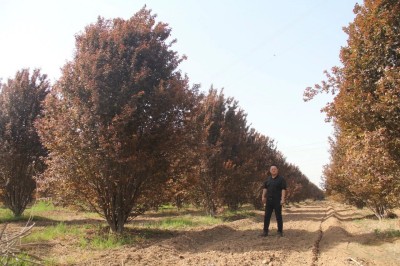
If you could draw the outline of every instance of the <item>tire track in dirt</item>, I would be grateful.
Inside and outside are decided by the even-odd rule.
[[[333,207],[329,206],[328,207],[323,218],[321,220],[318,232],[318,236],[314,244],[312,252],[313,256],[312,263],[311,265],[313,266],[317,266],[318,265],[318,261],[320,254],[320,243],[322,239],[324,234],[323,229],[323,224],[330,214],[328,214],[332,211]]]
[[[325,217],[321,220],[320,233],[320,237],[315,243],[314,255],[313,262],[312,266],[321,265],[331,265],[333,260],[338,265],[355,265],[355,260],[350,257],[348,251],[345,249],[343,249],[343,245],[347,243],[347,247],[352,240],[352,236],[346,229],[344,222],[345,217],[341,217],[339,213],[344,211],[342,210],[338,210],[334,205],[330,204],[327,209]],[[346,218],[351,220],[353,216],[350,216]],[[339,244],[341,246],[339,249]]]
[[[364,260],[352,254],[348,248],[350,243],[354,242],[353,235],[348,230],[349,225],[347,221],[351,221],[357,218],[353,211],[348,211],[344,206],[331,202],[327,215],[322,224],[323,237],[319,244],[319,250],[318,265],[331,265],[333,260],[338,265],[364,265]]]

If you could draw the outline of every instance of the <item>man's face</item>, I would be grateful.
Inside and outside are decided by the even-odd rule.
[[[276,166],[271,166],[270,169],[271,176],[272,175],[274,176],[278,174],[278,168]]]

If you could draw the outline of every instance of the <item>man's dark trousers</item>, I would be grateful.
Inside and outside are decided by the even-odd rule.
[[[272,199],[268,199],[266,205],[265,209],[264,226],[264,232],[268,232],[269,228],[270,221],[272,214],[273,211],[275,211],[275,214],[278,226],[278,232],[282,232],[283,230],[282,208],[282,206],[279,199],[275,199],[277,200]]]

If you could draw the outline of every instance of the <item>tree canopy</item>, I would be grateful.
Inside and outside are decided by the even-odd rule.
[[[0,84],[0,197],[2,202],[13,212],[15,216],[20,216],[31,201],[36,185],[34,178],[42,173],[45,167],[43,158],[47,153],[40,140],[34,124],[43,108],[41,103],[49,91],[49,83],[46,75],[42,75],[39,70],[34,70],[31,75],[29,69],[23,69],[16,73],[15,77],[4,84]]]
[[[340,57],[343,67],[333,67],[332,73],[327,73],[327,80],[312,88],[307,88],[305,92],[305,98],[310,99],[320,92],[332,92],[335,96],[334,100],[323,109],[335,125],[335,134],[331,147],[331,163],[326,167],[325,174],[327,190],[331,193],[341,195],[346,200],[360,206],[367,206],[373,210],[378,217],[384,217],[392,207],[399,206],[400,178],[400,75],[400,5],[399,1],[387,0],[365,0],[363,5],[356,5],[354,11],[356,15],[355,20],[343,30],[349,35],[347,45],[341,49]]]
[[[61,77],[46,100],[46,111],[38,126],[42,140],[50,152],[47,162],[49,166],[46,176],[52,176],[56,184],[63,187],[61,191],[78,201],[86,202],[105,217],[113,231],[121,232],[127,219],[140,213],[159,202],[163,185],[167,180],[171,164],[170,160],[175,148],[188,109],[184,97],[189,91],[186,78],[181,75],[177,68],[182,59],[170,48],[174,41],[167,42],[171,31],[166,23],[155,23],[155,17],[149,10],[143,9],[127,20],[120,19],[108,20],[99,17],[97,23],[87,26],[84,32],[76,37],[76,53],[74,59],[65,65]]]

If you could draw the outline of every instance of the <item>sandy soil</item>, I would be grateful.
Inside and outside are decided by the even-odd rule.
[[[400,237],[387,237],[376,232],[388,230],[400,230],[399,219],[381,223],[364,210],[359,210],[335,203],[327,202],[309,202],[304,204],[293,205],[284,209],[284,237],[279,237],[276,232],[276,222],[274,217],[271,222],[270,235],[266,237],[260,237],[264,212],[257,211],[256,216],[231,222],[227,222],[221,225],[197,228],[187,230],[157,233],[142,243],[112,250],[100,251],[92,251],[79,249],[72,239],[66,239],[49,243],[46,247],[32,249],[36,254],[57,257],[58,262],[62,264],[87,265],[233,265],[400,265]],[[145,215],[137,219],[151,219]]]

